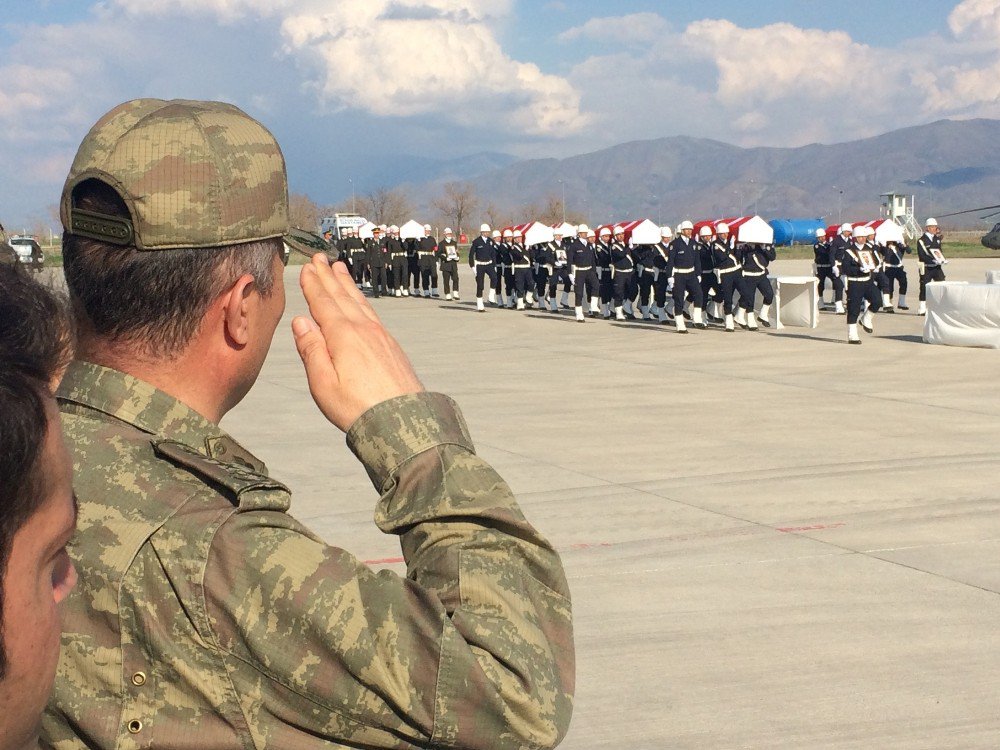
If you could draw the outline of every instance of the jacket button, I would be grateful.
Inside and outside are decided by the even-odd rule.
[[[131,679],[132,684],[139,687],[143,686],[146,682],[147,679],[145,673],[140,671],[134,674]]]
[[[143,728],[143,723],[138,720],[133,720],[128,723],[127,727],[128,731],[132,734],[137,734],[141,732]]]

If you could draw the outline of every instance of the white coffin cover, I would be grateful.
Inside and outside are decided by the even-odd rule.
[[[577,237],[577,226],[566,222],[554,225],[553,226],[553,230],[557,230],[562,229],[564,237]]]
[[[404,240],[411,239],[420,239],[424,237],[425,233],[422,224],[414,220],[410,220],[400,227],[400,238]]]
[[[660,227],[649,219],[643,219],[637,221],[625,224],[626,230],[629,235],[629,240],[632,245],[656,245],[661,241]]]
[[[523,233],[524,243],[528,248],[529,246],[551,242],[554,238],[553,228],[539,222],[531,222],[526,224],[515,227]]]
[[[924,326],[923,340],[928,343],[954,346],[977,347],[1000,349],[1000,284],[973,284],[958,282],[932,282],[927,285],[927,314]]]
[[[737,241],[741,243],[773,244],[774,240],[774,231],[772,227],[759,216],[753,216],[739,223],[737,230]]]
[[[889,241],[905,244],[905,240],[903,230],[898,224],[890,220],[881,220],[868,223],[868,226],[872,227],[875,231],[875,243],[882,245],[886,245]]]

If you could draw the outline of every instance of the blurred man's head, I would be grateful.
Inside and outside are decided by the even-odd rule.
[[[60,623],[57,605],[72,590],[76,575],[65,548],[75,528],[76,510],[71,481],[72,467],[63,440],[53,392],[72,354],[72,331],[64,307],[51,293],[14,267],[0,265],[0,708],[0,749],[35,747],[39,719],[51,688],[59,653]]]
[[[222,414],[238,402],[254,383],[284,307],[282,237],[288,232],[287,183],[283,156],[271,133],[239,109],[224,103],[144,99],[120,104],[97,122],[82,142],[64,187],[60,209],[64,229],[64,269],[80,331],[81,357],[129,371],[124,364],[158,366],[190,359],[217,373],[220,393],[216,399]]]

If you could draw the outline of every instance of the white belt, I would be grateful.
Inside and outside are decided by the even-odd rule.
[[[674,273],[693,273],[695,269],[694,270],[694,266],[689,268],[676,268],[674,269]]]
[[[474,261],[475,265],[479,266],[484,265],[494,265],[494,261]]]

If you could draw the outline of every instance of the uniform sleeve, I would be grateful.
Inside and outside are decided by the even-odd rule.
[[[566,732],[571,714],[575,664],[568,586],[557,554],[523,516],[504,480],[476,454],[463,419],[453,402],[441,394],[420,394],[384,401],[362,416],[347,434],[348,447],[360,458],[381,497],[374,516],[381,531],[399,535],[408,571],[405,580],[388,571],[373,572],[344,551],[323,544],[284,513],[237,513],[214,544],[206,577],[206,597],[220,647],[236,658],[237,672],[253,684],[243,692],[262,696],[259,711],[323,737],[348,738],[363,745],[398,747],[399,741],[465,748],[542,748],[555,746]]]

